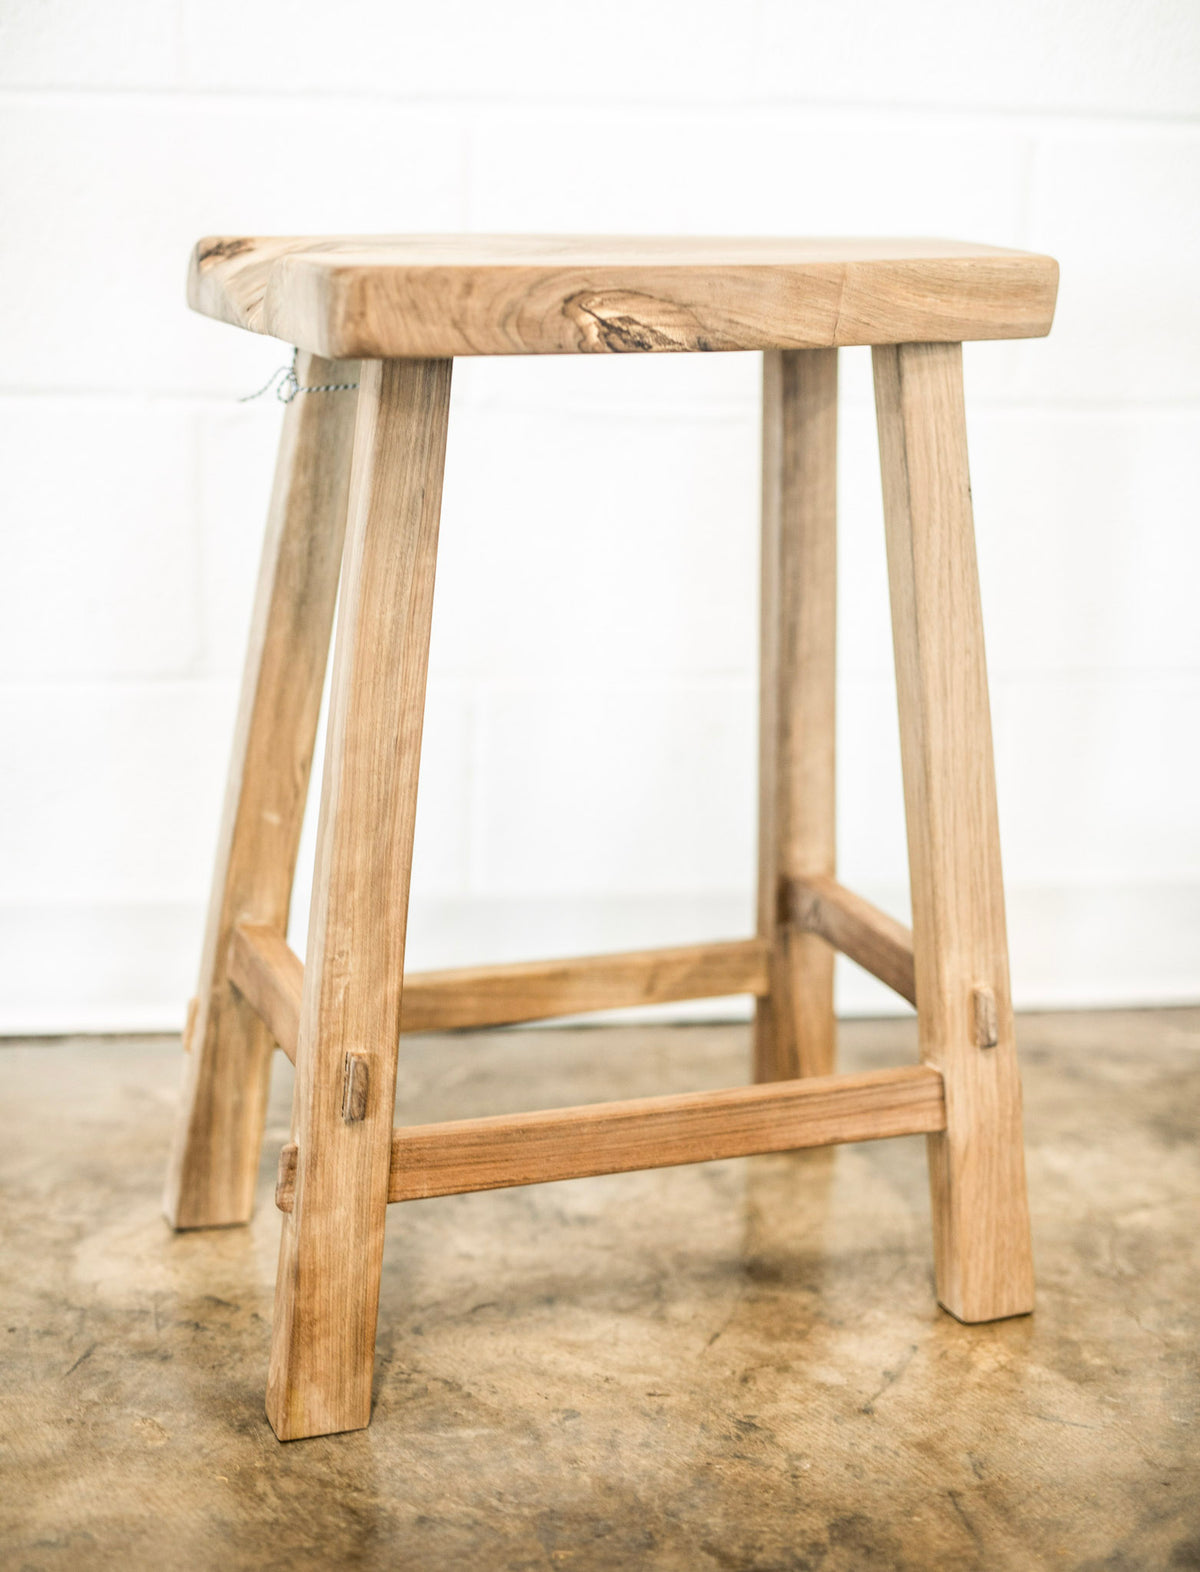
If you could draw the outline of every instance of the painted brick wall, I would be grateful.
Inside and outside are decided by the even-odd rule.
[[[573,5],[219,0],[6,0],[0,8],[0,426],[4,559],[0,583],[0,1031],[176,1026],[193,977],[279,406],[237,403],[286,357],[279,347],[189,315],[182,282],[190,242],[206,232],[505,230],[945,234],[1048,250],[1063,263],[1059,319],[1050,341],[967,349],[968,402],[1018,1000],[1028,1004],[1200,997],[1200,10],[1189,0],[1022,0],[967,6],[953,0]],[[758,367],[752,356],[468,363],[456,371],[415,876],[411,958],[420,965],[730,934],[748,929],[752,907]],[[898,752],[867,352],[843,354],[841,822],[844,878],[899,912],[906,901]],[[847,970],[844,1008],[890,1008],[888,995]]]

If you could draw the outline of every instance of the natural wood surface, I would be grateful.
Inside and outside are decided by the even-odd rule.
[[[243,919],[281,929],[286,925],[336,598],[346,512],[356,395],[307,395],[290,403],[285,414],[262,558],[216,860],[181,1109],[167,1176],[164,1204],[168,1220],[179,1229],[246,1222],[251,1215],[263,1127],[272,1042],[257,1013],[228,986],[227,961],[234,924]],[[357,366],[328,362],[303,354],[296,370],[305,385],[356,380]]]
[[[785,900],[796,927],[825,941],[827,945],[843,953],[915,1006],[916,996],[912,933],[908,928],[832,878],[813,876],[794,880]]]
[[[804,874],[833,875],[836,863],[835,759],[837,540],[836,491],[837,439],[837,350],[800,350],[764,354],[760,641],[759,791],[757,917],[759,936],[770,946],[770,993],[755,1007],[755,1079],[760,1082],[833,1072],[836,1056],[832,951],[792,923],[782,895],[791,880]]]
[[[855,239],[461,236],[209,237],[196,244],[189,273],[188,302],[204,314],[326,354],[353,358],[819,348],[909,341],[1031,337],[1049,332],[1057,288],[1057,263],[1045,256],[954,241],[917,239]]]
[[[745,993],[761,995],[768,987],[767,952],[761,940],[750,939],[541,962],[508,964],[407,974],[404,980],[401,1031],[407,1033],[500,1025],[601,1010]],[[294,1062],[305,967],[278,931],[258,925],[238,925],[231,945],[229,973],[232,982],[264,1020],[275,1040]]]
[[[266,925],[241,923],[235,927],[230,947],[228,971],[229,979],[265,1024],[272,1039],[294,1064],[296,1060],[305,966],[278,929]]]
[[[393,1133],[389,1200],[395,1202],[489,1189],[942,1130],[945,1122],[940,1074],[926,1066],[907,1067],[702,1093],[681,1094],[395,1129]],[[283,1148],[276,1203],[290,1209],[295,1161],[291,1149]]]
[[[376,1321],[387,1201],[409,885],[451,371],[447,361],[393,361],[362,366],[345,554],[298,1048],[292,1138],[298,1149],[294,1208],[284,1219],[276,1293],[267,1404],[268,1417],[281,1440],[364,1427],[369,1421]],[[365,1058],[371,1087],[363,1118],[343,1119],[347,1053]]]
[[[768,984],[765,947],[756,938],[568,959],[416,973],[406,977],[401,1029],[411,1032],[498,1025],[615,1008],[636,1007],[689,999],[764,993]]]
[[[199,1000],[197,996],[193,996],[188,1002],[186,1009],[185,1020],[181,1041],[184,1052],[189,1054],[192,1050],[194,1034],[199,1010]]]
[[[944,1074],[947,1129],[929,1141],[938,1294],[942,1305],[964,1321],[980,1321],[1027,1312],[1033,1307],[1033,1278],[1024,1164],[1020,1082],[1014,1042],[989,706],[967,458],[961,350],[957,345],[910,345],[875,349],[874,359],[911,879],[916,990],[922,1058]],[[973,997],[977,988],[989,988],[996,1005],[996,1046],[977,1047]]]

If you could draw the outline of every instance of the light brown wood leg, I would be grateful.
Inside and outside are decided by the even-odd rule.
[[[364,1428],[370,1416],[374,1347],[389,1180],[408,897],[451,370],[450,361],[364,362],[355,440],[348,529],[298,1045],[292,1139],[298,1148],[293,1209],[283,1220],[266,1412],[280,1440]]]
[[[874,361],[912,890],[915,978],[922,1057],[944,1075],[947,1129],[929,1139],[938,1300],[955,1316],[971,1323],[1024,1313],[1033,1309],[1033,1273],[1026,1192],[1019,1074],[1014,1040],[988,695],[968,471],[960,344],[909,344],[875,348]]]
[[[834,952],[823,940],[792,923],[788,881],[804,875],[833,875],[835,868],[836,516],[837,350],[772,351],[764,354],[758,910],[758,933],[770,944],[770,994],[757,1003],[755,1025],[755,1078],[761,1082],[834,1072],[837,1033],[833,1004]]]
[[[185,1088],[166,1181],[164,1208],[173,1227],[188,1228],[245,1223],[252,1213],[273,1044],[259,1018],[230,987],[226,963],[234,924],[247,919],[285,930],[306,797],[336,597],[346,512],[355,407],[352,391],[297,397],[285,415],[248,649],[196,999],[189,1021]],[[303,385],[355,381],[357,365],[302,355],[296,370]]]

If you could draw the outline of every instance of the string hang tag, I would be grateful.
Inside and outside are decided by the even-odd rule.
[[[298,348],[294,348],[290,365],[278,368],[265,385],[252,394],[239,398],[237,402],[248,402],[256,400],[274,389],[277,399],[284,404],[290,404],[299,394],[324,393],[358,390],[359,382],[338,384],[300,385],[297,373]]]

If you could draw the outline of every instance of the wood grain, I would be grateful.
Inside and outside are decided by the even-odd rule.
[[[451,372],[446,361],[393,361],[362,366],[350,503],[299,1036],[292,1137],[298,1149],[294,1208],[283,1223],[267,1395],[267,1415],[281,1440],[359,1428],[369,1421],[374,1345],[388,1186],[409,886]],[[346,1053],[362,1054],[369,1068],[369,1097],[364,1117],[348,1123],[342,1116]]]
[[[785,900],[795,926],[826,941],[827,945],[845,954],[912,1004],[917,1004],[912,935],[910,930],[871,903],[830,878],[811,876],[793,881]]]
[[[763,994],[768,986],[767,949],[760,940],[750,939],[577,958],[406,974],[400,1030],[407,1033],[501,1025],[572,1014],[742,993]],[[277,930],[243,923],[235,929],[229,960],[229,978],[263,1019],[276,1042],[294,1062],[305,967]]]
[[[1032,1310],[1033,1276],[1024,1163],[1020,1084],[1013,1029],[986,669],[968,471],[960,346],[912,344],[874,350],[874,360],[912,894],[915,971],[922,1058],[944,1074],[947,1128],[929,1141],[938,1295],[943,1306],[964,1321],[989,1320]],[[976,1046],[973,996],[978,987],[990,989],[996,1008],[997,1045],[983,1050]]]
[[[804,874],[833,875],[836,857],[837,350],[804,350],[764,354],[760,660],[759,784],[757,922],[759,935],[770,947],[770,993],[756,1005],[754,1044],[755,1079],[760,1082],[833,1072],[836,1055],[832,951],[792,922],[783,895],[791,880]]]
[[[939,1073],[926,1066],[907,1067],[702,1093],[681,1094],[395,1129],[388,1200],[395,1202],[490,1189],[942,1130],[946,1121]],[[278,1198],[282,1210],[291,1205],[290,1155],[281,1158]]]
[[[1032,337],[1049,332],[1059,275],[1053,259],[1028,253],[946,240],[492,236],[209,237],[196,244],[189,273],[188,302],[200,312],[332,356],[353,358],[817,348],[923,340]]]
[[[235,926],[230,947],[228,970],[229,980],[264,1023],[272,1039],[294,1064],[296,1060],[305,967],[279,930],[263,924],[241,923]]]
[[[353,392],[297,398],[285,412],[245,667],[200,970],[197,1010],[191,1024],[185,1085],[166,1183],[164,1209],[176,1229],[244,1223],[251,1216],[263,1127],[272,1043],[256,1012],[228,986],[227,965],[232,928],[241,919],[285,928],[306,798],[336,596],[346,514],[355,408]],[[303,354],[296,369],[304,384],[356,380],[357,366],[331,363]]]
[[[566,959],[410,974],[406,979],[402,1023],[405,1033],[498,1025],[608,1009],[635,1007],[691,999],[764,992],[767,986],[766,949],[757,939],[747,939]]]
[[[182,1036],[182,1046],[185,1053],[191,1053],[193,1045],[193,1039],[199,1011],[199,1000],[198,996],[193,996],[188,1002],[186,1009],[185,1020]]]

